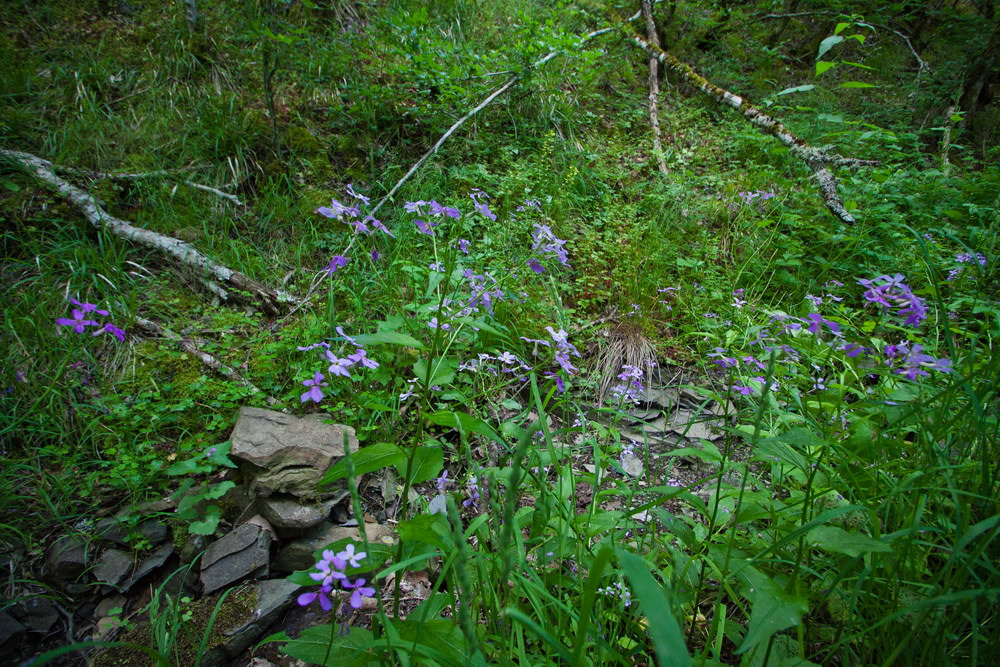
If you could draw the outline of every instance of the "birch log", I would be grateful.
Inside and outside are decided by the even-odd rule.
[[[258,305],[266,314],[275,315],[286,309],[287,305],[297,302],[296,298],[286,293],[269,287],[212,260],[184,241],[135,226],[129,222],[112,216],[100,207],[92,195],[57,176],[53,163],[31,154],[18,151],[0,149],[0,157],[5,158],[55,191],[82,212],[89,222],[98,229],[105,229],[138,245],[156,250],[195,270],[204,285],[223,300],[245,301]]]
[[[650,121],[653,134],[654,153],[661,173],[667,176],[668,170],[665,160],[661,138],[658,109],[659,89],[659,80],[658,76],[659,62],[655,57],[649,57],[648,101]],[[646,22],[647,36],[651,44],[658,48],[661,48],[652,12],[651,0],[641,0],[641,10]]]
[[[823,201],[829,210],[844,223],[853,224],[856,220],[845,208],[837,191],[837,181],[830,167],[850,167],[878,165],[879,161],[848,158],[829,153],[827,149],[810,146],[796,136],[779,121],[763,112],[744,98],[711,83],[688,65],[627,28],[624,21],[619,20],[618,25],[631,41],[651,57],[655,58],[668,69],[688,83],[717,102],[739,111],[747,121],[764,133],[773,136],[808,166],[816,178]]]

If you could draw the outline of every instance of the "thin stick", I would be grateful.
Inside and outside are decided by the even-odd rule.
[[[283,291],[274,289],[214,261],[184,241],[135,226],[127,221],[113,217],[98,205],[92,194],[69,183],[55,174],[53,163],[24,152],[0,149],[0,158],[5,158],[50,187],[70,203],[79,209],[91,224],[98,229],[105,229],[138,245],[157,250],[196,270],[202,283],[211,291],[224,300],[236,298],[260,305],[265,312],[275,315],[285,310],[287,303],[297,303],[299,299]],[[228,290],[239,291],[237,295],[231,294]]]
[[[661,137],[661,132],[658,113],[659,83],[658,76],[659,61],[654,57],[649,57],[649,73],[648,84],[649,88],[648,101],[650,121],[653,134],[654,153],[660,171],[664,176],[669,174],[665,160]],[[641,0],[641,8],[646,24],[647,36],[651,44],[657,48],[661,47],[652,12],[651,0]]]
[[[190,187],[211,193],[221,198],[227,199],[231,201],[236,205],[242,207],[246,205],[235,195],[226,193],[212,187],[196,183],[189,180],[185,180],[184,183]]]

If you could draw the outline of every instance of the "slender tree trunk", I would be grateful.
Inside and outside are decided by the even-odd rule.
[[[669,173],[665,160],[662,142],[658,111],[659,85],[658,75],[659,61],[654,57],[650,57],[648,64],[649,72],[648,84],[649,88],[648,101],[650,121],[653,134],[653,142],[654,154],[660,171],[664,176]],[[650,0],[641,0],[643,15],[645,19],[648,40],[656,47],[660,49],[660,41],[656,29]]]

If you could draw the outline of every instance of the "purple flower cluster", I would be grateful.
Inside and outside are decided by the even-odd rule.
[[[969,253],[956,254],[955,261],[959,263],[964,263],[977,264],[984,267],[987,263],[986,257],[981,253]]]
[[[570,356],[580,357],[581,355],[575,346],[568,342],[568,335],[566,331],[561,329],[557,332],[550,325],[546,328],[554,342],[556,349],[555,360],[565,372],[571,375],[579,371],[579,370],[571,364]]]
[[[321,559],[315,564],[316,572],[309,573],[310,578],[319,583],[320,587],[317,591],[300,594],[297,601],[300,606],[306,606],[317,600],[324,611],[330,611],[333,605],[330,596],[334,589],[334,581],[338,581],[343,589],[352,591],[348,602],[353,609],[360,609],[364,597],[373,597],[376,591],[373,587],[365,586],[366,580],[361,577],[352,582],[343,571],[349,566],[357,568],[366,556],[366,552],[356,552],[353,544],[348,544],[345,550],[335,553],[330,550],[324,550]]]
[[[630,590],[619,581],[612,586],[609,586],[597,589],[597,592],[610,597],[616,597],[621,599],[625,607],[629,607],[632,603]]]
[[[882,306],[887,309],[898,308],[897,314],[906,318],[904,323],[908,326],[919,325],[927,316],[927,309],[924,301],[915,295],[905,281],[905,277],[901,274],[890,275],[886,274],[869,280],[858,280],[859,284],[868,288],[864,294],[864,298],[868,301]]]
[[[894,372],[910,380],[914,380],[919,376],[929,376],[927,369],[945,373],[951,373],[952,369],[950,360],[946,358],[936,358],[925,353],[921,344],[913,344],[911,348],[909,343],[904,342],[897,345],[887,345],[883,351],[885,355],[887,364],[894,368]]]
[[[379,363],[367,355],[367,351],[354,339],[344,333],[342,327],[338,326],[335,330],[356,348],[354,352],[342,357],[336,356],[330,349],[330,344],[326,342],[320,342],[305,346],[300,346],[296,349],[303,351],[307,351],[319,348],[323,357],[330,362],[327,372],[334,376],[352,378],[348,369],[359,365],[365,368],[374,369],[379,368]],[[325,377],[321,372],[316,371],[311,379],[304,380],[302,384],[308,389],[300,397],[301,402],[311,401],[318,403],[325,397],[321,387],[329,384],[323,381]]]
[[[470,507],[478,509],[478,502],[481,498],[478,480],[477,476],[472,476],[468,483],[468,494],[467,498],[463,500],[462,505],[465,507]]]
[[[60,326],[71,326],[76,333],[83,333],[87,327],[95,327],[92,335],[96,336],[102,333],[110,333],[122,343],[125,339],[125,331],[109,322],[101,322],[87,318],[91,312],[96,316],[106,317],[110,314],[108,310],[100,309],[93,303],[82,303],[74,298],[69,300],[77,307],[72,309],[70,318],[63,317],[57,318],[56,324]]]
[[[329,218],[340,220],[353,227],[356,233],[372,234],[376,231],[381,231],[391,237],[396,236],[386,228],[382,222],[371,215],[367,215],[362,218],[362,212],[359,207],[346,205],[335,199],[331,199],[331,207],[317,207],[316,212]],[[350,196],[367,206],[370,202],[369,198],[356,192],[350,183],[347,187],[347,191]]]
[[[566,241],[556,237],[552,231],[550,226],[535,223],[535,229],[532,233],[532,238],[534,243],[533,250],[538,252],[547,257],[557,259],[563,266],[569,266],[568,259],[568,252],[565,247]]]
[[[621,367],[622,371],[617,377],[621,382],[615,386],[610,390],[613,397],[619,401],[629,401],[634,404],[638,404],[641,400],[644,394],[645,389],[643,384],[644,374],[643,370],[634,365],[625,364]]]
[[[488,202],[490,198],[488,194],[478,188],[474,188],[469,196],[474,201],[474,210],[480,213],[491,220],[496,222],[497,216],[489,209]]]

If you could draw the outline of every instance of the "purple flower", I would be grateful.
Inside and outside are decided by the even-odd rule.
[[[335,199],[331,199],[331,207],[319,207],[316,212],[327,217],[340,220],[345,214],[351,217],[357,217],[361,214],[357,208],[347,206]]]
[[[864,348],[854,343],[846,343],[839,348],[844,352],[847,357],[851,358],[855,358],[861,354],[864,350]]]
[[[429,224],[419,219],[414,219],[413,223],[414,222],[417,226],[420,232],[429,236],[436,236],[431,228],[438,223],[431,223]]]
[[[482,213],[486,217],[493,221],[497,221],[497,216],[490,210],[487,203],[483,202],[484,203],[479,203],[474,207],[476,211]]]
[[[350,261],[347,257],[340,255],[334,255],[330,262],[324,269],[330,277],[338,270],[346,265]]]
[[[422,200],[412,202],[406,202],[404,205],[404,210],[411,213],[415,212],[419,213],[421,208],[427,204],[427,202]]]
[[[819,332],[821,325],[825,325],[836,333],[840,331],[840,326],[838,323],[824,319],[819,313],[812,313],[807,315],[804,321],[809,322],[808,331],[814,334],[820,333]]]
[[[561,394],[565,392],[565,383],[561,376],[557,373],[549,371],[545,373],[545,377],[551,378],[555,381],[558,392]]]
[[[306,351],[314,349],[318,347],[322,347],[326,349],[330,347],[329,343],[323,342],[319,342],[306,346],[298,346],[297,349],[301,351]],[[341,332],[341,335],[345,335],[341,331],[340,327],[337,328],[338,332]]]
[[[328,596],[332,591],[332,586],[328,585],[322,585],[318,591],[300,594],[297,599],[298,606],[307,606],[318,598],[323,611],[330,611],[332,608],[332,603]]]
[[[355,545],[352,543],[346,545],[345,550],[337,553],[336,557],[342,561],[344,561],[352,567],[355,568],[361,567],[359,561],[363,560],[366,556],[366,552],[355,552]]]
[[[391,237],[395,238],[395,235],[379,220],[370,215],[365,218],[365,222],[371,223],[371,226],[375,229],[383,232]]]
[[[815,296],[809,293],[805,298],[812,303],[814,307],[818,307],[823,304],[823,298]]]
[[[549,226],[535,223],[535,232],[531,232],[534,243],[533,249],[537,250],[551,257],[555,257],[559,262],[565,266],[569,266],[568,261],[568,255],[565,246],[566,241],[556,238]]]
[[[332,374],[350,378],[350,375],[347,369],[354,363],[348,358],[339,358],[334,355],[328,350],[324,354],[331,363],[327,371]]]
[[[348,184],[346,189],[349,195],[356,199],[361,200],[367,207],[370,203],[370,198],[366,196],[360,194],[355,191],[352,184]]]
[[[545,268],[534,258],[530,258],[527,262],[529,266],[536,274],[540,274],[544,272]]]
[[[368,357],[365,349],[359,347],[355,353],[348,355],[347,359],[353,364],[359,363],[366,368],[377,369],[379,366],[378,362]]]
[[[723,368],[731,368],[737,365],[738,363],[737,359],[733,357],[726,357],[727,349],[720,347],[716,347],[714,352],[708,354],[707,357],[718,357],[712,362]]]
[[[349,601],[350,606],[355,609],[359,609],[362,605],[362,601],[364,597],[373,597],[375,594],[375,589],[372,587],[364,587],[366,580],[363,578],[358,578],[354,583],[346,579],[342,584],[345,589],[354,589]]]
[[[308,400],[318,403],[325,397],[320,387],[329,385],[323,381],[324,377],[319,371],[316,371],[312,379],[303,380],[302,384],[309,388],[306,392],[302,393],[300,399],[302,403]]]
[[[477,478],[473,476],[469,482],[469,495],[462,503],[464,507],[470,507],[478,508],[478,502],[480,496]]]
[[[978,264],[984,267],[987,263],[986,257],[981,253],[973,253],[969,252],[956,255],[955,260],[960,263],[971,263]]]
[[[445,272],[445,268],[444,264],[440,262],[436,262],[429,265],[429,270],[433,272]]]
[[[458,239],[458,246],[461,252],[466,256],[469,252],[470,246],[470,242],[465,239]]]
[[[733,385],[732,390],[740,394],[745,396],[749,395],[753,393],[753,389],[747,386]]]
[[[371,259],[373,263],[378,261],[378,260],[380,256],[379,252],[377,251],[378,250],[373,248],[371,252]]]
[[[438,491],[444,491],[446,487],[450,482],[448,479],[448,471],[444,470],[440,476],[436,480],[436,487]]]
[[[357,347],[361,347],[361,343],[358,343],[356,339],[346,334],[342,326],[338,325],[335,330],[339,335],[349,342]],[[322,345],[329,350],[329,344],[325,343],[316,345]],[[298,349],[304,349],[303,347]]]
[[[124,342],[126,332],[122,329],[110,323],[105,323],[102,328],[99,329],[91,334],[95,336],[105,332],[110,333],[117,338],[120,342]]]
[[[84,314],[92,312],[102,316],[108,316],[110,311],[99,309],[95,304],[89,303],[83,303],[71,297],[70,301],[81,309]]]
[[[64,326],[72,326],[76,333],[82,333],[87,326],[99,326],[98,322],[92,320],[86,319],[83,310],[72,308],[72,318],[58,318],[56,321],[57,325]]]

